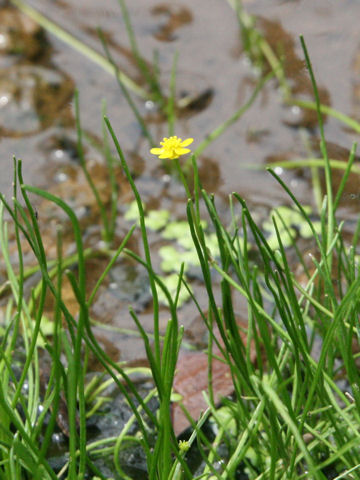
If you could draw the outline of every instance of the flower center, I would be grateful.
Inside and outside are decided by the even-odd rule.
[[[172,155],[176,155],[176,150],[177,148],[181,148],[181,138],[180,140],[177,136],[173,136],[168,138],[163,142],[160,142],[160,143],[170,154],[170,151]]]

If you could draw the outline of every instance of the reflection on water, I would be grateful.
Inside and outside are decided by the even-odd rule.
[[[46,54],[48,46],[44,32],[35,22],[19,11],[13,8],[4,6],[0,10],[0,63],[1,67],[5,67],[22,59],[33,60],[37,60]]]
[[[190,9],[178,5],[174,5],[170,3],[160,3],[151,8],[151,13],[155,16],[162,16],[165,21],[162,25],[160,25],[154,35],[157,40],[167,42],[171,42],[176,40],[177,38],[175,31],[185,25],[191,24],[193,17]]]
[[[68,107],[74,91],[74,86],[71,78],[55,70],[41,66],[29,65],[15,65],[3,70],[0,74],[0,110],[2,114],[2,121],[0,127],[0,136],[19,136],[32,135],[42,131],[55,123],[64,126],[68,124],[73,124],[72,113]]]

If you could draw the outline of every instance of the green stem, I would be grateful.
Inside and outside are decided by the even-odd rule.
[[[139,213],[139,218],[145,256],[147,265],[152,268],[151,254],[145,225],[145,214],[140,195],[138,191],[128,166],[117,138],[108,118],[104,116],[104,119],[117,151],[121,165],[130,184],[136,200]],[[154,335],[155,339],[154,342],[156,362],[159,368],[161,364],[160,345],[159,309],[158,296],[153,275],[149,275],[149,281],[153,299],[154,321]]]
[[[193,153],[197,158],[209,145],[211,143],[221,135],[247,111],[251,106],[254,102],[257,96],[269,79],[273,77],[274,73],[270,72],[269,74],[262,78],[261,78],[249,99],[246,103],[242,106],[229,118],[225,122],[219,126],[208,135],[206,137],[200,144]],[[189,163],[191,162],[191,158],[189,158]]]
[[[172,68],[171,72],[170,87],[170,93],[167,104],[167,108],[168,130],[168,136],[170,137],[174,135],[175,124],[176,116],[175,108],[176,96],[176,73],[178,57],[178,52],[176,52],[174,56]]]
[[[90,47],[81,41],[52,21],[43,15],[34,8],[28,5],[21,0],[10,0],[11,3],[19,9],[23,13],[34,21],[47,31],[83,55],[91,60],[108,73],[115,75],[113,65],[107,59]],[[138,85],[129,77],[124,73],[117,70],[117,74],[123,84],[141,98],[144,99],[148,99],[150,95],[143,88]]]
[[[321,140],[320,145],[321,151],[323,155],[325,166],[325,176],[327,199],[327,223],[328,221],[327,230],[327,246],[331,244],[334,233],[334,215],[333,204],[332,181],[331,167],[327,151],[321,109],[320,99],[316,82],[307,48],[303,36],[300,34],[300,39],[310,76],[315,97],[317,114]]]
[[[320,104],[319,107],[322,114],[328,115],[340,121],[355,131],[355,132],[360,133],[360,123],[348,116],[324,104]],[[316,102],[294,99],[296,98],[291,98],[287,101],[291,105],[296,105],[302,108],[313,110],[317,110],[318,106],[317,106]]]

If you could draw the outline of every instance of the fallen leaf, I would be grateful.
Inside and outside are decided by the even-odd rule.
[[[195,421],[197,421],[201,413],[208,407],[202,393],[204,390],[208,395],[208,357],[207,353],[201,352],[195,352],[181,351],[177,363],[177,371],[175,375],[173,387],[175,393],[179,394],[182,398],[181,402]],[[225,362],[217,358],[212,357],[211,363],[212,371],[212,384],[215,404],[219,403],[223,397],[230,395],[234,389],[229,367]],[[172,405],[172,415],[173,427],[176,435],[178,435],[191,425],[177,402]],[[251,361],[255,363],[256,357],[255,347],[253,347],[251,351]],[[214,345],[213,354],[216,356],[222,357],[218,347]],[[240,335],[244,343],[246,343],[246,333],[240,329]],[[247,326],[247,322],[241,320],[237,323],[243,328]],[[220,340],[220,334],[217,330],[214,335]]]

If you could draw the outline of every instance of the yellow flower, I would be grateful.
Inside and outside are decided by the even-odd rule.
[[[176,159],[180,156],[188,153],[192,150],[185,148],[193,142],[193,138],[189,138],[182,141],[182,139],[176,136],[172,136],[168,138],[163,138],[163,142],[160,142],[161,148],[152,148],[149,152],[155,155],[158,155],[160,159]]]
[[[180,440],[178,446],[179,444],[179,449],[181,453],[183,453],[187,452],[190,448],[190,444],[189,442],[184,440]]]

